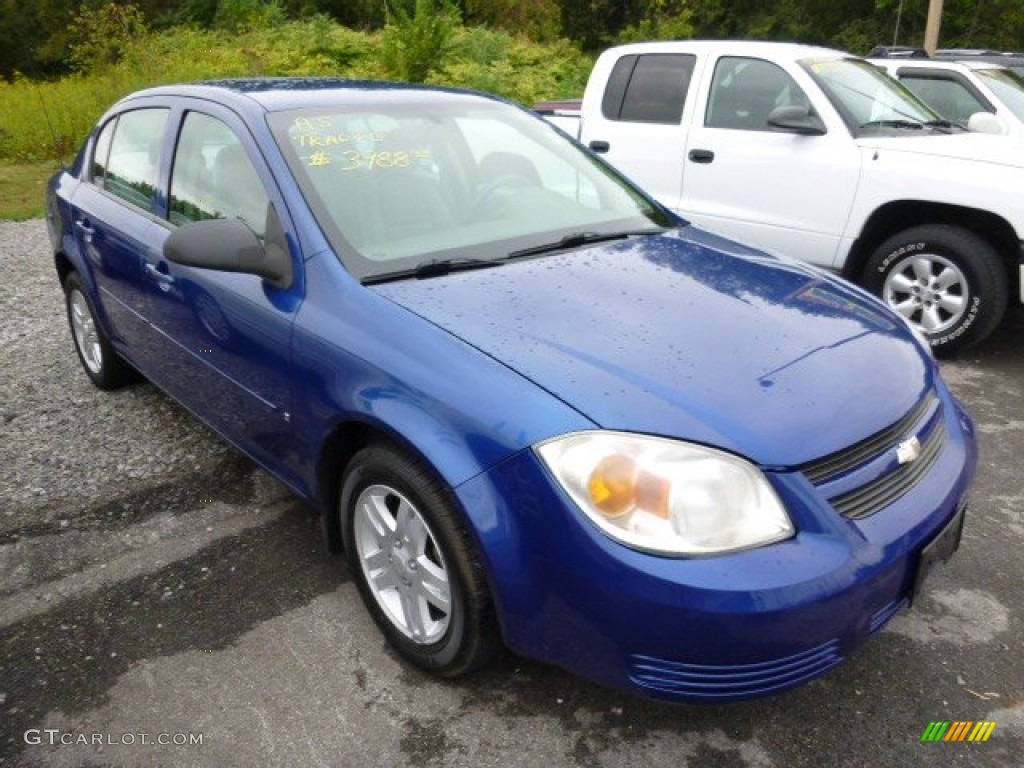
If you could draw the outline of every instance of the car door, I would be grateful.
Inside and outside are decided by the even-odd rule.
[[[694,54],[626,54],[616,61],[608,78],[599,113],[589,113],[582,127],[581,141],[618,168],[665,206],[678,210],[684,167],[681,149],[683,125],[688,124],[692,107],[687,100],[697,60]]]
[[[860,151],[844,126],[830,125],[824,135],[799,135],[774,130],[765,122],[773,109],[780,106],[808,106],[816,115],[831,113],[830,106],[816,104],[794,78],[776,63],[751,57],[721,56],[714,61],[714,72],[699,100],[706,105],[704,120],[695,122],[688,134],[681,200],[676,207],[693,222],[742,241],[825,266],[832,266],[857,187],[861,164]]]
[[[153,211],[161,148],[168,122],[169,109],[162,107],[132,108],[111,117],[99,130],[94,142],[84,182],[77,189],[71,201],[73,227],[79,251],[88,262],[97,288],[98,309],[107,323],[110,336],[130,360],[145,371],[149,352],[153,347],[152,331],[145,320],[147,292],[143,269],[144,257],[153,246],[152,231],[157,227]]]
[[[247,129],[231,112],[210,106],[182,111],[169,174],[166,217],[156,239],[161,246],[147,254],[143,268],[149,282],[148,320],[166,340],[166,354],[160,370],[160,383],[198,415],[258,459],[288,474],[294,467],[291,421],[291,326],[302,296],[301,260],[291,251],[297,278],[288,288],[278,288],[255,275],[191,267],[169,262],[162,254],[162,244],[175,228],[211,218],[240,219],[264,242],[269,228],[288,227],[287,213]],[[287,250],[287,237],[279,237]]]

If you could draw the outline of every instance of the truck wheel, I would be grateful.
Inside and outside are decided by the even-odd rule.
[[[970,231],[950,225],[923,225],[906,230],[888,239],[878,248],[867,262],[862,281],[865,287],[880,296],[889,306],[909,320],[927,338],[936,356],[949,356],[980,342],[997,327],[1005,311],[1008,300],[1008,282],[1005,269],[996,251],[987,241]]]
[[[347,467],[341,488],[339,511],[345,547],[361,597],[383,633],[402,657],[420,668],[443,677],[455,677],[484,665],[501,647],[490,594],[472,544],[450,500],[445,486],[420,462],[386,445],[371,445],[357,453]]]

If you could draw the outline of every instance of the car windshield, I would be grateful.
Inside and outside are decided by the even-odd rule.
[[[991,89],[1017,118],[1024,121],[1024,78],[1007,69],[994,69],[979,69],[974,72],[978,77],[985,81]]]
[[[405,94],[393,90],[377,98],[370,95],[359,103],[328,109],[271,113],[269,124],[306,198],[345,266],[360,279],[379,278],[443,264],[485,266],[516,255],[531,255],[613,236],[660,231],[678,222],[548,124],[510,105],[476,96],[442,92]]]
[[[855,135],[877,131],[919,131],[923,126],[942,119],[895,79],[866,61],[852,58],[804,60],[801,64],[819,84]]]

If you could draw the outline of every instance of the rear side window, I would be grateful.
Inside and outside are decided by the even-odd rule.
[[[124,113],[105,127],[98,139],[92,165],[93,181],[115,195],[146,210],[150,208],[157,179],[161,146],[168,115],[167,108],[154,109],[142,109]]]
[[[613,120],[667,124],[676,124],[680,122],[686,97],[695,65],[696,56],[688,54],[650,54],[639,56],[625,56],[617,62],[610,76],[602,106],[602,111],[606,118]]]
[[[104,186],[111,141],[118,118],[114,118],[106,124],[96,140],[90,172],[92,180],[99,186]]]

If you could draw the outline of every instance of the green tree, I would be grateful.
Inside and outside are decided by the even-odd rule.
[[[424,82],[431,73],[440,69],[446,51],[460,22],[460,12],[451,0],[413,0],[413,2],[394,2],[389,5],[390,15],[381,40],[381,53],[384,65],[391,75],[401,80],[412,82]]]
[[[558,38],[561,33],[561,11],[557,0],[465,0],[464,16],[467,23],[473,25],[482,25],[505,30],[514,34],[524,35],[530,39],[538,41],[550,41]]]
[[[605,47],[614,40],[618,30],[622,27],[629,4],[610,0],[559,0],[562,7],[562,25],[563,33],[588,51],[595,51]]]
[[[253,29],[264,29],[279,26],[287,20],[287,12],[281,0],[219,0],[213,22],[213,26],[235,32]]]
[[[75,16],[68,28],[70,41],[69,58],[74,69],[85,72],[101,69],[114,65],[123,58],[129,46],[149,32],[142,11],[134,3],[120,4],[112,2],[102,2],[95,4],[83,6]]]
[[[650,40],[673,40],[690,38],[694,35],[693,12],[689,0],[647,0],[644,2],[635,4],[642,16],[625,26],[618,35],[618,42],[626,42]]]

